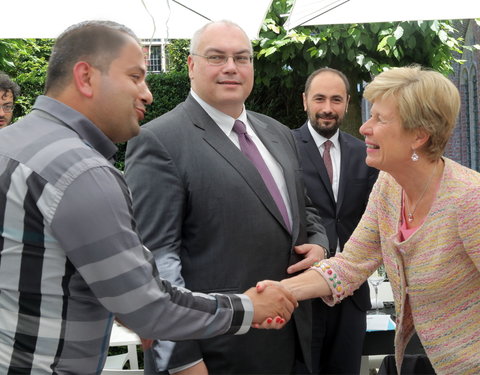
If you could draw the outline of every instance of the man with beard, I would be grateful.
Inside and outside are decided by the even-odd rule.
[[[377,170],[369,167],[365,164],[366,150],[364,142],[338,129],[346,113],[350,97],[348,80],[342,72],[329,68],[322,68],[312,73],[307,79],[303,96],[304,108],[308,116],[307,123],[292,132],[297,140],[307,193],[318,210],[328,235],[330,256],[342,251],[343,247],[358,223],[365,209],[370,192],[378,174]],[[334,307],[329,307],[320,299],[313,300],[313,327],[312,348],[313,374],[359,374],[364,337],[366,332],[366,311],[371,308],[368,283],[364,283],[353,295]]]
[[[0,128],[5,127],[11,123],[13,118],[13,112],[16,98],[20,95],[20,89],[18,85],[10,79],[10,78],[7,74],[0,72]]]

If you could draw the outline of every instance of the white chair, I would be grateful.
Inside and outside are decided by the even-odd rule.
[[[115,322],[113,325],[110,340],[110,347],[119,346],[126,346],[128,351],[127,353],[108,357],[106,362],[105,369],[122,369],[125,363],[128,361],[132,370],[137,370],[138,368],[137,345],[140,345],[140,339],[136,334]]]
[[[129,353],[123,353],[125,354],[112,355],[107,357],[106,362],[104,368],[109,369],[123,369],[124,365],[125,365],[129,358]]]

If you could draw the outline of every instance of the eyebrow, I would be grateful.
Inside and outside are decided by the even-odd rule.
[[[143,75],[145,76],[147,74],[147,70],[141,66],[140,65],[136,65],[127,69],[128,72],[138,71]]]
[[[333,95],[329,97],[327,95],[319,93],[313,95],[313,98],[322,98],[339,99],[344,100],[344,97],[340,95]]]
[[[210,48],[205,51],[205,53],[207,53],[212,52],[220,54],[226,54],[226,52],[222,50],[215,48]],[[246,53],[251,54],[252,52],[248,49],[242,49],[244,50],[237,51],[232,54],[234,55],[238,55]]]

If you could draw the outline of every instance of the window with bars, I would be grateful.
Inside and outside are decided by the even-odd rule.
[[[165,69],[164,47],[162,41],[159,39],[155,39],[151,40],[143,40],[144,50],[146,55],[147,61],[147,68],[149,72],[156,73],[160,72],[165,71]]]

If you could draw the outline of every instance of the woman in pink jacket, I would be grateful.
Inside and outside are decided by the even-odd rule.
[[[397,368],[399,372],[407,343],[416,331],[437,374],[480,374],[480,174],[442,156],[446,144],[453,130],[460,105],[459,91],[449,80],[439,73],[414,66],[394,69],[379,74],[365,89],[364,97],[372,103],[370,119],[361,126],[360,131],[365,137],[367,151],[366,164],[382,170],[371,194],[365,214],[341,254],[313,265],[311,270],[281,282],[291,289],[299,300],[323,296],[325,303],[333,305],[354,292],[380,265],[384,264],[392,286],[397,318],[395,349]]]

